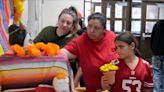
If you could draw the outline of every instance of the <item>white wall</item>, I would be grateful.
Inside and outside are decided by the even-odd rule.
[[[42,10],[43,18],[42,17],[43,21],[42,27],[49,26],[47,25],[52,25],[52,26],[56,25],[58,18],[59,13],[63,10],[61,9],[67,8],[72,5],[73,6],[75,6],[79,12],[80,11],[82,14],[83,12],[84,1],[82,0],[44,0],[43,3],[42,9],[43,11]]]

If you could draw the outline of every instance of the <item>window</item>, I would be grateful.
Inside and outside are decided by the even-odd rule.
[[[106,15],[107,19],[106,28],[107,30],[111,30],[111,26],[110,22],[111,18],[111,6],[107,6],[107,11]]]
[[[117,33],[122,32],[124,30],[123,27],[123,5],[116,3],[115,6],[115,16],[114,20],[115,18],[114,25],[114,31]]]
[[[107,20],[106,27],[107,30],[111,30],[110,21],[111,20]]]
[[[141,5],[138,7],[132,7],[132,19],[141,19]]]
[[[129,0],[131,1],[125,0],[85,0],[85,19],[87,19],[86,15],[87,16],[88,16],[93,12],[100,12],[105,13],[101,11],[105,10],[106,15],[107,19],[107,26],[106,26],[108,30],[111,30],[117,33],[127,30],[131,31],[133,33],[141,35],[142,33],[149,34],[152,32],[152,29],[155,23],[160,19],[164,19],[164,4],[157,0],[153,1],[154,2],[147,0],[146,1],[140,0]],[[100,5],[104,5],[105,3],[105,8]],[[141,25],[145,25],[146,26],[141,26]],[[146,17],[143,17],[144,16]]]
[[[101,3],[100,5],[101,1],[102,0],[84,0],[84,5],[85,3],[84,7],[85,7],[84,11],[85,9],[84,13],[85,11],[84,15],[85,13],[84,17],[85,25],[89,24],[88,23],[87,19],[90,14],[94,12],[101,12]]]
[[[141,33],[140,29],[141,31],[141,3],[133,3],[131,15],[132,15],[132,17],[131,21],[132,19],[131,24],[131,32],[133,33],[140,34]]]
[[[156,22],[146,22],[146,26],[145,33],[151,33],[154,25],[155,25]]]
[[[159,18],[160,20],[160,16],[161,18],[163,13],[159,10],[161,10],[163,9],[156,4],[149,3],[148,5],[147,3],[146,10],[147,8],[146,13],[146,19],[145,23],[146,21],[145,26],[145,32],[146,34],[150,34],[152,31],[154,25]]]
[[[95,12],[100,12],[101,14],[101,7],[102,6],[98,5],[96,6],[95,7]]]
[[[158,7],[155,5],[147,5],[146,15],[146,19],[157,19],[158,17]]]
[[[84,17],[85,25],[87,25],[87,18],[91,13],[91,2],[88,0],[86,0],[85,5],[85,11],[84,15],[85,13]]]
[[[122,30],[122,21],[115,21],[115,25],[114,29],[115,27],[115,32],[121,32]]]
[[[164,5],[160,7],[159,10],[159,19],[164,19],[164,12],[163,14],[164,9]]]
[[[131,24],[132,25],[131,29],[132,33],[135,33],[140,34],[141,30],[140,32],[141,26],[141,21],[132,21]]]
[[[118,4],[115,4],[115,18],[122,18],[123,10],[123,6]]]

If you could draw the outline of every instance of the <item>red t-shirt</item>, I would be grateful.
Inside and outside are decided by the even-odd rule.
[[[107,31],[106,30],[105,35],[101,40],[97,42],[93,42],[88,36],[87,33],[84,33],[80,36],[74,39],[67,44],[64,48],[68,50],[70,52],[78,57],[80,65],[82,69],[83,73],[83,77],[87,91],[88,92],[96,92],[96,90],[101,89],[101,78],[102,74],[99,70],[99,67],[103,64],[109,62],[109,60],[114,59],[116,59],[118,56],[115,51],[115,46],[114,41],[116,36],[115,35],[112,31]]]
[[[151,88],[153,87],[153,83],[152,72],[150,66],[150,64],[146,61],[140,58],[139,57],[139,61],[134,70],[132,70],[128,67],[123,60],[118,60],[121,62],[117,65],[119,66],[119,70],[117,70],[116,75],[116,79],[115,84],[112,88],[112,92],[144,92],[144,88],[148,88],[151,87]]]

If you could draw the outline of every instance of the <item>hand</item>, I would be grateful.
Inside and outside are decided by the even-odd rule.
[[[103,80],[106,81],[107,84],[109,85],[113,85],[115,82],[115,75],[116,71],[110,71],[103,73]]]
[[[109,85],[107,81],[107,77],[106,76],[102,76],[101,79],[101,86],[103,90],[105,90],[109,89],[110,86]]]

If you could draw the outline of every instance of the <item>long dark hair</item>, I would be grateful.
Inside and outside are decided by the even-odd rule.
[[[116,37],[115,41],[122,41],[130,45],[133,41],[135,45],[134,51],[135,53],[135,55],[140,57],[141,55],[139,50],[138,47],[139,46],[138,41],[136,38],[137,37],[134,37],[132,33],[129,32],[131,31],[127,31],[122,33]]]

